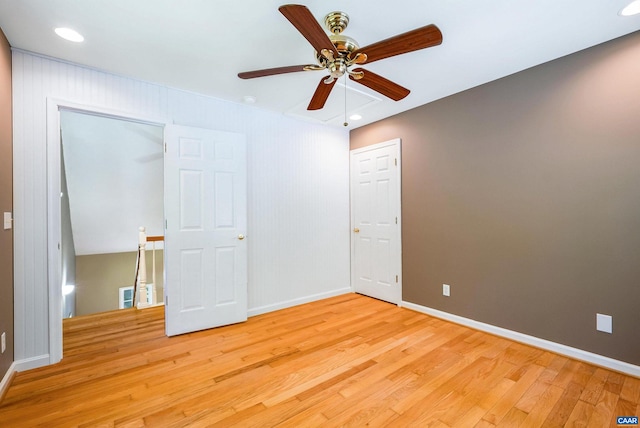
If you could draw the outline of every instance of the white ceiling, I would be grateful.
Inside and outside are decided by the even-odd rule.
[[[62,59],[115,73],[240,103],[245,95],[256,96],[255,106],[295,117],[341,126],[343,121],[345,88],[337,84],[324,110],[314,113],[304,110],[324,72],[304,72],[247,80],[238,79],[237,72],[313,62],[313,48],[276,9],[284,2],[272,0],[120,0],[98,1],[42,0],[0,0],[0,25],[13,47]],[[629,0],[438,0],[384,0],[315,0],[303,2],[321,22],[328,12],[339,10],[347,13],[351,20],[346,32],[363,46],[434,22],[443,32],[443,45],[375,62],[364,67],[410,89],[412,94],[400,102],[393,102],[350,80],[347,86],[347,111],[362,113],[363,120],[349,124],[354,128],[638,30],[640,26],[640,16],[622,17],[617,14]],[[80,45],[55,37],[53,29],[61,26],[72,27],[84,35],[85,41]]]

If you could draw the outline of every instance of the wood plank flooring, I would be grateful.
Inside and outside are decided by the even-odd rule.
[[[165,337],[163,307],[138,311],[134,309],[71,319],[64,322],[64,359],[58,365],[17,373],[0,407],[0,427],[133,427],[234,426],[331,427],[335,426],[452,427],[505,427],[616,426],[616,416],[640,416],[640,380],[588,364],[477,331],[356,294],[349,294],[254,317],[245,323],[169,338]]]

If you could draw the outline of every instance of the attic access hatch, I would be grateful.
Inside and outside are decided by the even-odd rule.
[[[329,98],[330,102],[326,103],[323,109],[317,110],[307,110],[308,99],[304,98],[297,105],[285,112],[285,115],[296,118],[308,119],[312,119],[321,123],[330,124],[342,125],[346,115],[347,119],[351,114],[357,113],[361,114],[364,110],[380,103],[382,99],[366,93],[357,89],[347,86],[346,91],[346,106],[345,103],[345,88],[343,82],[339,82]]]

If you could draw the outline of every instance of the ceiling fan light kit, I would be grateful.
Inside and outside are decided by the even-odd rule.
[[[318,71],[325,70],[330,74],[321,79],[307,109],[312,110],[322,109],[338,78],[348,74],[349,79],[359,83],[395,101],[403,99],[410,93],[409,89],[403,87],[383,77],[359,67],[351,68],[356,65],[363,65],[379,60],[439,45],[442,41],[442,35],[438,27],[432,24],[401,34],[361,48],[353,38],[342,34],[349,24],[349,17],[345,12],[335,11],[325,15],[324,23],[331,35],[327,35],[307,7],[303,5],[290,4],[281,6],[279,10],[315,49],[316,64],[299,65],[273,68],[239,73],[238,78],[247,79],[303,71]]]

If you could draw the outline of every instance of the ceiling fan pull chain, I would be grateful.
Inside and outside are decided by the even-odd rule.
[[[344,94],[344,126],[346,127],[348,126],[347,117],[347,74],[345,74],[344,77],[345,82],[344,83],[344,89],[345,87]]]

